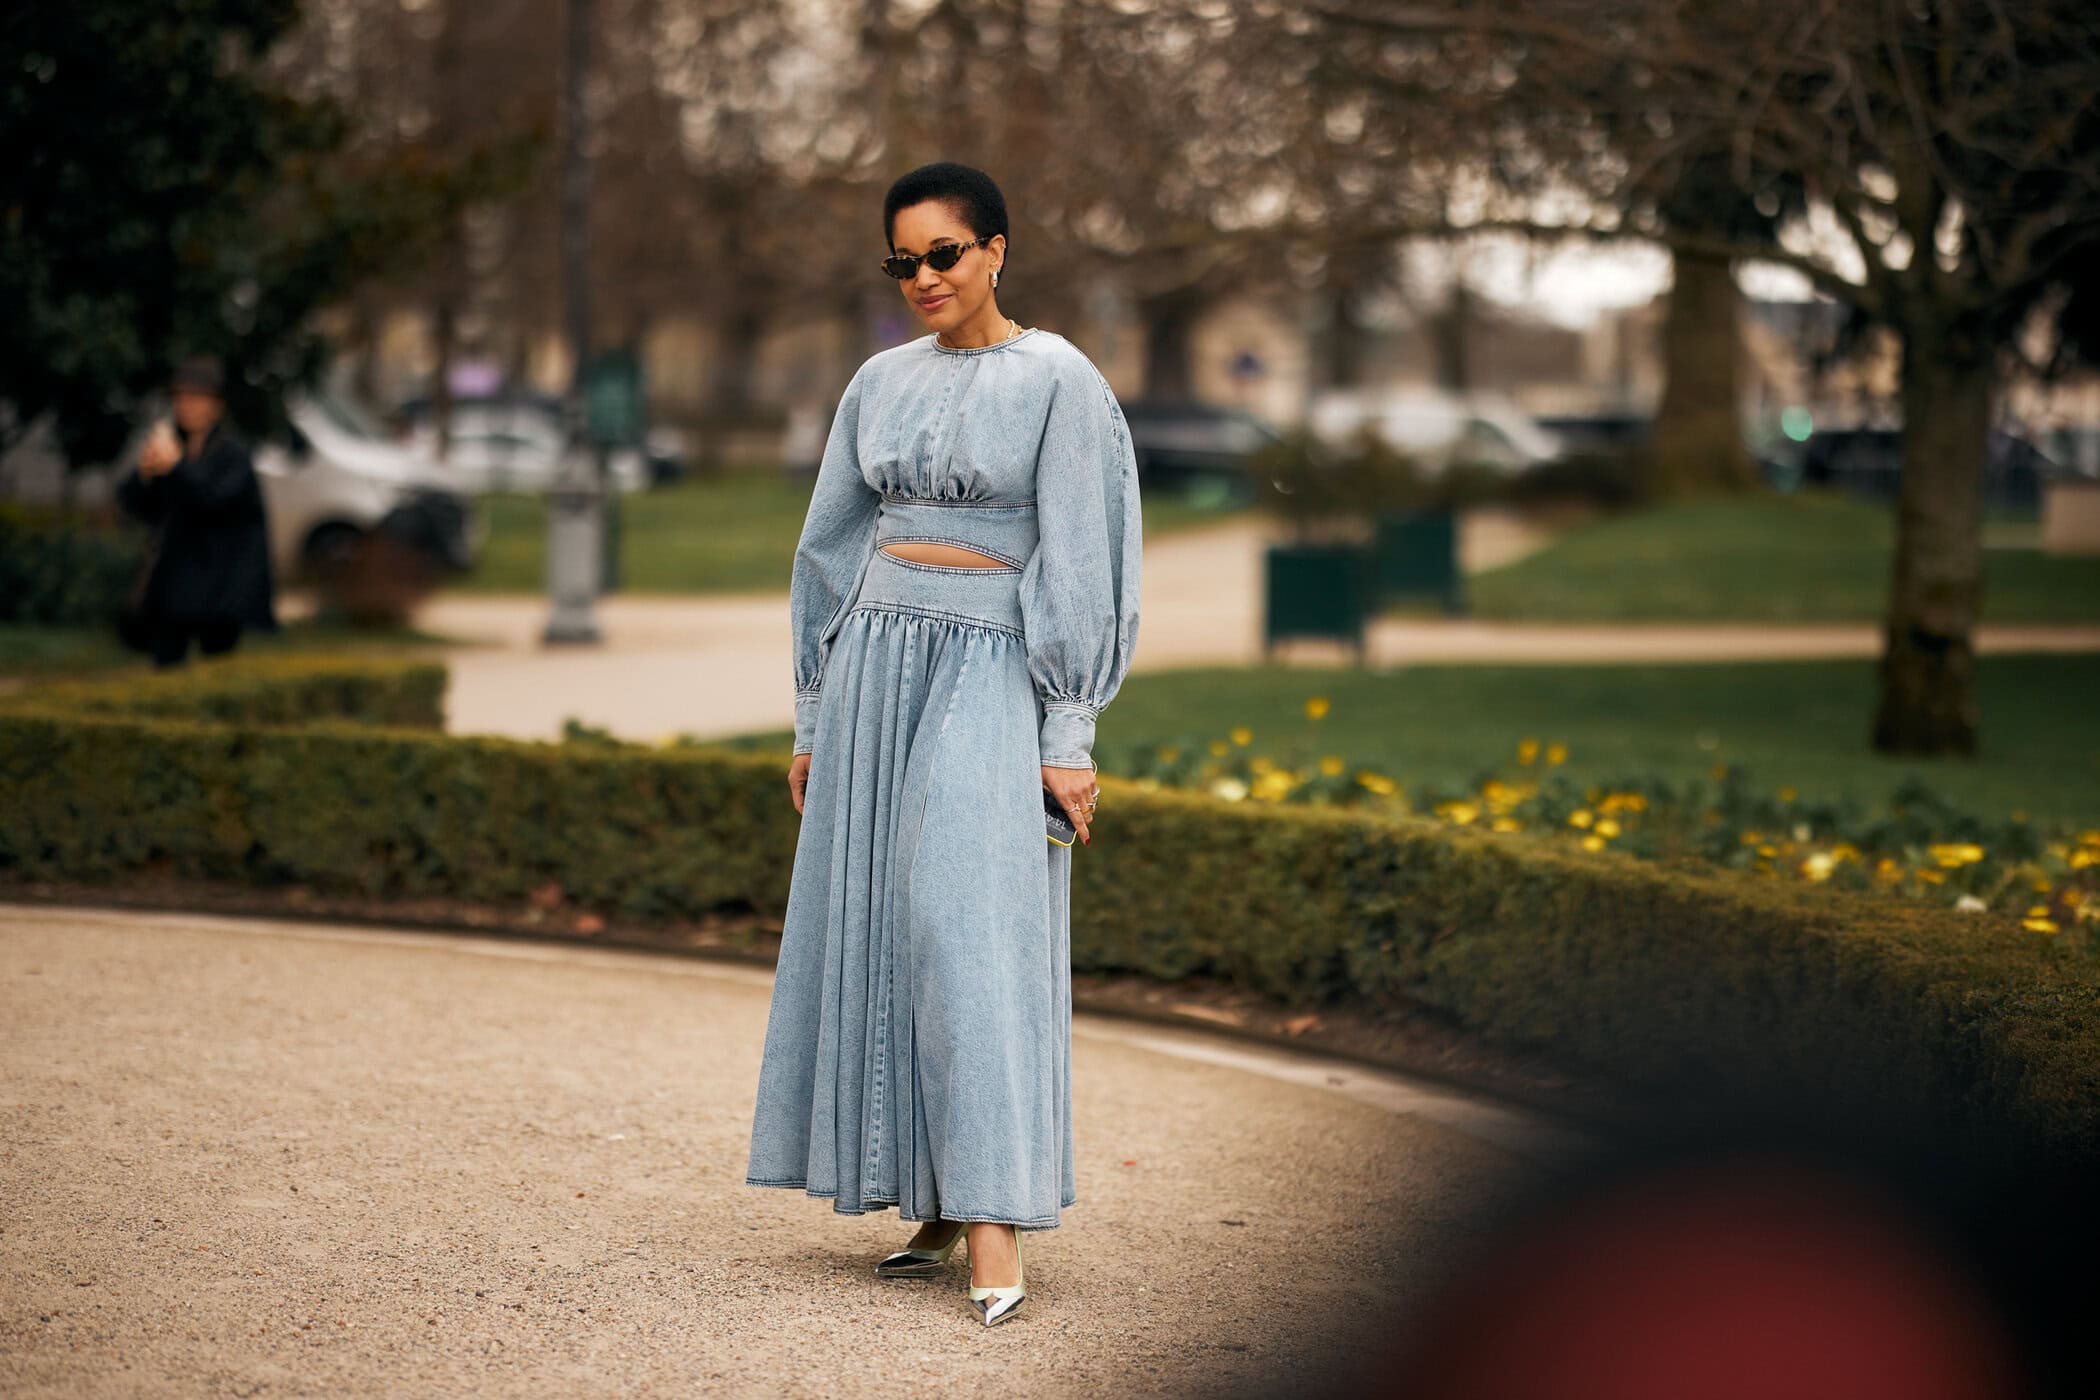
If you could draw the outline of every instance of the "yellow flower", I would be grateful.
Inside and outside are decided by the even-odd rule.
[[[1777,794],[1780,801],[1785,802],[1792,802],[1796,796],[1796,790],[1792,785],[1780,787]]]
[[[1802,874],[1811,881],[1820,882],[1828,878],[1837,860],[1830,852],[1817,852],[1802,861],[1799,867]]]
[[[1620,825],[1614,818],[1606,817],[1597,821],[1593,829],[1598,834],[1607,838],[1614,837],[1621,833]]]
[[[2030,917],[2022,919],[2022,926],[2029,931],[2054,934],[2059,931],[2059,927],[2054,920],[2044,917]]]
[[[1343,772],[1345,765],[1343,759],[1337,755],[1323,755],[1319,761],[1319,771],[1326,776],[1337,776]]]
[[[1294,784],[1291,774],[1284,770],[1272,769],[1262,773],[1253,786],[1253,796],[1263,800],[1279,800],[1289,793]]]
[[[1862,854],[1858,848],[1850,842],[1841,841],[1834,844],[1831,849],[1832,855],[1839,859],[1862,860]]]
[[[1578,808],[1569,813],[1567,820],[1570,825],[1583,828],[1588,828],[1594,819],[1594,814],[1586,808]]]
[[[1944,883],[1945,877],[1944,871],[1922,868],[1913,872],[1920,881],[1932,884]]]
[[[1228,752],[1229,746],[1224,740],[1213,740],[1209,745],[1209,752],[1215,756],[1223,756]]]
[[[1884,856],[1878,860],[1875,870],[1875,877],[1878,881],[1890,883],[1900,881],[1903,873],[1898,863],[1892,857]]]
[[[1230,732],[1230,737],[1233,744],[1246,747],[1251,741],[1252,733],[1250,728],[1243,726],[1234,726]]]
[[[2079,923],[2100,922],[2100,899],[2088,897],[2081,899],[2074,909],[2074,915]]]
[[[1304,706],[1304,711],[1308,718],[1315,720],[1322,718],[1328,711],[1330,704],[1328,698],[1321,696],[1315,696],[1307,699]]]
[[[1756,849],[1758,854],[1765,857],[1769,857],[1774,856],[1777,852],[1777,848],[1771,844],[1761,844]]]
[[[1480,797],[1498,812],[1505,812],[1526,798],[1524,793],[1514,785],[1495,778],[1480,784]]]
[[[1453,800],[1437,804],[1435,810],[1438,815],[1458,824],[1469,824],[1475,820],[1479,810],[1474,804],[1463,801]]]
[[[1528,738],[1521,740],[1518,749],[1519,764],[1530,765],[1536,757],[1540,746],[1538,740],[1534,738]]]
[[[1558,765],[1565,761],[1567,752],[1565,744],[1556,742],[1549,745],[1545,752],[1546,761],[1550,765]]]
[[[2049,879],[2037,877],[2031,881],[2031,888],[2038,893],[2049,893],[2053,887]]]
[[[1593,833],[1583,836],[1580,843],[1583,848],[1590,851],[1597,851],[1603,849],[1606,844],[1604,838]]]
[[[1392,779],[1369,770],[1361,770],[1355,774],[1355,781],[1369,791],[1383,795],[1392,795],[1397,789],[1397,785]]]
[[[1248,785],[1237,779],[1228,777],[1216,780],[1211,786],[1211,793],[1226,800],[1235,801],[1245,798],[1248,793]]]
[[[2077,840],[2082,844],[2100,846],[2100,829],[2087,829],[2078,833]]]
[[[1522,830],[1522,823],[1516,818],[1505,815],[1493,817],[1491,825],[1493,830],[1500,832],[1516,832]]]
[[[1928,847],[1929,852],[1937,863],[1943,867],[1952,868],[1982,860],[1985,854],[1982,847],[1974,843],[1935,843]]]
[[[2081,869],[2100,863],[2100,851],[2087,847],[2082,847],[2070,855],[2069,862],[2072,869]]]
[[[2037,904],[2026,910],[2026,918],[2044,918],[2050,914],[2050,907],[2046,904]]]

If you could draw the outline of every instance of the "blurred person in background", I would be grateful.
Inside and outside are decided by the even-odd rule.
[[[123,476],[115,493],[120,506],[154,530],[131,607],[118,626],[126,644],[148,653],[157,669],[183,665],[193,636],[206,656],[231,652],[245,626],[275,631],[274,595],[262,495],[248,446],[225,423],[223,368],[214,356],[184,360],[171,377],[173,421],[161,420],[150,431],[133,470]]]

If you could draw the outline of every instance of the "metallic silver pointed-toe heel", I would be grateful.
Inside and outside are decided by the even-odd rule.
[[[972,1284],[969,1290],[970,1301],[986,1326],[993,1326],[1012,1317],[1025,1297],[1025,1269],[1022,1253],[1023,1232],[1013,1226],[1016,1260],[1016,1282],[1012,1285],[982,1286]]]
[[[957,1227],[945,1245],[937,1249],[907,1248],[884,1257],[874,1266],[877,1276],[887,1278],[914,1278],[929,1277],[939,1272],[956,1246],[967,1232],[967,1223],[954,1221]]]

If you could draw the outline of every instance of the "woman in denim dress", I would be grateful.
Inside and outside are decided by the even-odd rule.
[[[891,1207],[923,1228],[876,1269],[885,1278],[933,1275],[967,1231],[972,1303],[987,1326],[1011,1316],[1024,1291],[1021,1232],[1052,1228],[1075,1199],[1070,1072],[1070,871],[1098,798],[1091,753],[1097,716],[1126,676],[1137,634],[1141,522],[1135,457],[1125,419],[1103,375],[1067,338],[1009,320],[993,300],[1007,245],[1004,199],[982,171],[944,162],[908,173],[889,190],[883,211],[889,272],[929,333],[866,359],[837,406],[794,561],[790,590],[796,735],[789,787],[802,818],[757,1092],[747,1182],[802,1190],[851,1215]],[[1046,838],[1045,792],[1078,830],[1073,846]]]

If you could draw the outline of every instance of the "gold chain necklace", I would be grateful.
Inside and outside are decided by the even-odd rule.
[[[1009,332],[998,341],[990,344],[1001,344],[1013,338],[1019,331],[1018,323],[1009,317]],[[990,348],[986,347],[959,347],[947,345],[945,341],[941,341],[937,333],[937,343],[941,344],[943,348],[954,350]]]

